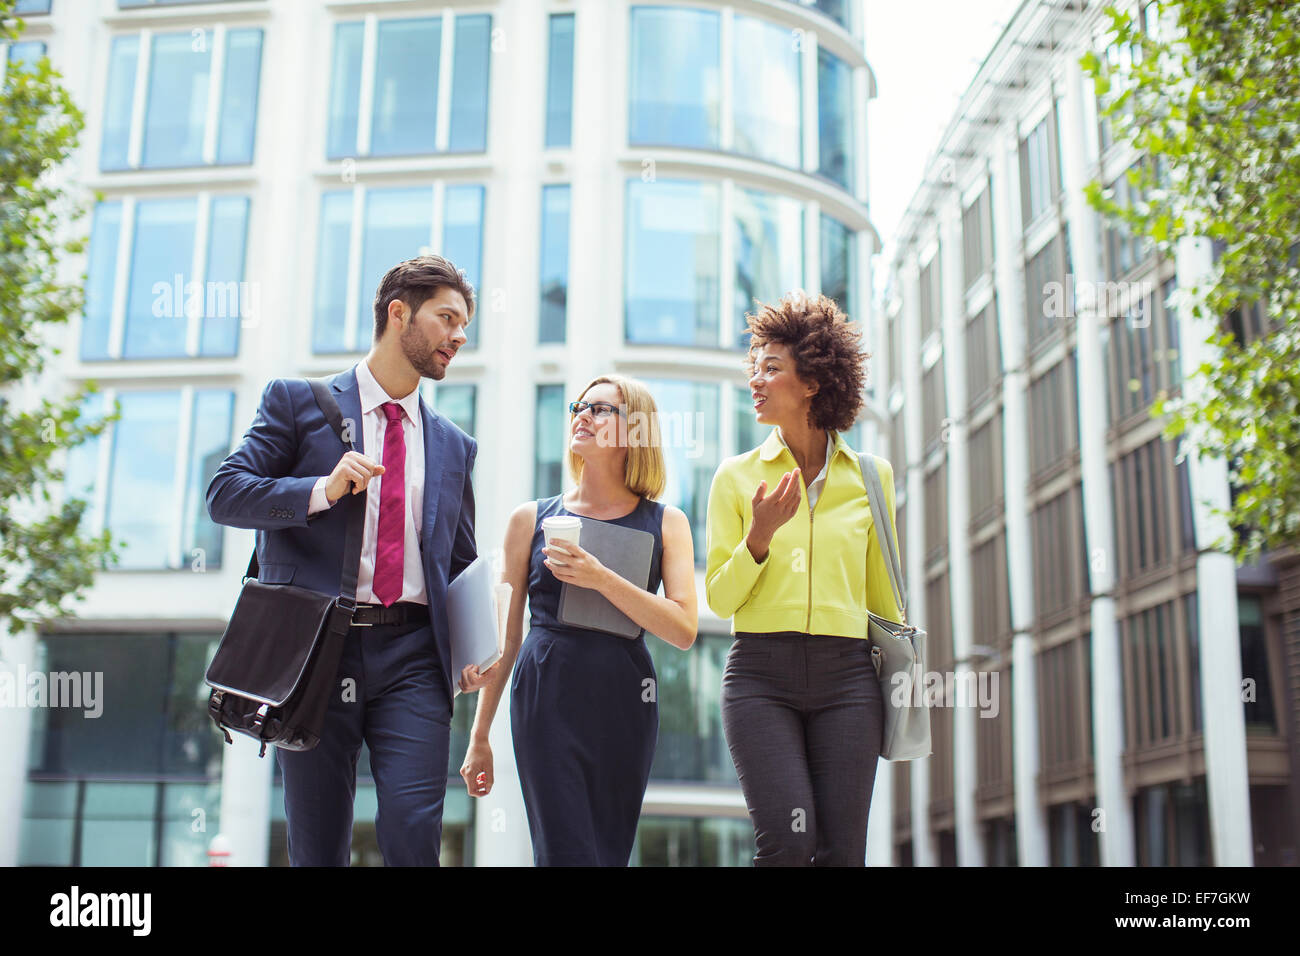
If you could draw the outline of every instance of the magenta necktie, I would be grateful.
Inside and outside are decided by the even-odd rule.
[[[402,408],[398,403],[388,402],[381,406],[387,418],[382,463],[385,469],[380,482],[380,499],[375,562],[372,591],[385,607],[390,606],[401,597],[404,576],[405,482],[404,476],[406,452],[402,421]]]

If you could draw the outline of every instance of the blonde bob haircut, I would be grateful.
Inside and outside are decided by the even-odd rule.
[[[613,384],[620,390],[622,397],[619,424],[627,449],[624,480],[629,490],[640,496],[658,500],[666,489],[666,468],[662,445],[657,407],[649,390],[642,382],[620,375],[612,374],[596,377],[582,391],[579,401],[595,386],[601,384]],[[580,480],[585,459],[569,448],[567,455],[569,470],[575,482]],[[569,413],[570,427],[576,416]],[[571,429],[566,430],[566,444]]]

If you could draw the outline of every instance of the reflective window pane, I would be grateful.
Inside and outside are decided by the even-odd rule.
[[[356,156],[364,25],[361,21],[336,24],[334,35],[334,46],[329,97],[329,118],[327,140],[327,157],[332,158]]]
[[[157,848],[154,823],[158,784],[152,783],[88,782],[85,786],[81,833],[81,866],[113,866],[144,867],[156,864]]]
[[[120,233],[122,222],[122,203],[118,201],[98,203],[95,208],[88,250],[88,263],[80,347],[80,356],[84,360],[109,358],[109,342]]]
[[[11,44],[7,56],[8,63],[13,67],[21,67],[29,70],[34,69],[39,60],[46,55],[46,44],[41,41],[24,41]]]
[[[183,33],[158,34],[153,37],[146,108],[142,166],[171,167],[201,164],[208,95],[212,40],[205,32],[203,41],[187,31]]]
[[[440,384],[432,390],[433,396],[432,404],[438,413],[451,421],[468,435],[475,438],[476,414],[476,398],[477,386],[470,384],[452,385]]]
[[[222,164],[240,164],[252,162],[257,113],[262,39],[262,31],[258,29],[234,29],[227,33],[216,161]]]
[[[362,241],[361,281],[358,288],[356,341],[349,344],[353,350],[365,349],[372,340],[374,323],[374,295],[384,275],[396,264],[419,255],[429,245],[432,226],[432,192],[428,186],[417,187],[376,189],[367,191],[365,205],[365,230]]]
[[[668,481],[663,501],[679,507],[690,520],[697,566],[705,561],[705,522],[709,490],[714,473],[720,461],[718,436],[720,385],[673,380],[651,379],[646,381],[658,407]]]
[[[549,47],[545,147],[568,147],[571,142],[574,40],[574,14],[554,14],[549,17]]]
[[[484,187],[477,185],[458,185],[445,188],[443,219],[442,254],[463,271],[475,291],[476,303],[474,317],[466,328],[467,346],[473,348],[479,345],[479,331],[486,308],[481,296],[483,241]]]
[[[755,311],[755,301],[766,303],[774,302],[789,291],[803,287],[803,206],[799,201],[778,195],[739,188],[735,191],[735,347],[748,348],[746,314]]]
[[[482,151],[486,149],[491,28],[491,17],[487,15],[458,16],[455,21],[455,41],[450,112],[450,125],[448,147],[450,151]]]
[[[123,541],[118,567],[122,569],[160,569],[170,566],[171,536],[176,498],[176,452],[179,435],[179,393],[174,391],[121,392],[122,419],[114,426],[113,454],[108,499],[107,523],[115,541]]]
[[[804,5],[814,8],[828,16],[846,29],[851,29],[850,16],[850,5],[849,0],[796,0]]]
[[[534,496],[539,499],[554,496],[563,490],[564,457],[567,453],[566,437],[569,421],[563,385],[538,385],[536,395]]]
[[[841,60],[823,49],[818,50],[819,151],[820,159],[818,172],[849,191],[854,190],[853,165],[853,127],[852,70]]]
[[[760,425],[757,421],[750,390],[747,384],[735,387],[735,397],[736,409],[735,413],[736,433],[735,445],[731,454],[741,454],[758,447],[766,438],[772,426]]]
[[[163,784],[162,839],[160,865],[164,867],[186,866],[203,867],[208,865],[207,851],[212,835],[219,832],[220,814],[220,783]]]
[[[800,56],[798,41],[793,31],[751,17],[737,16],[734,22],[735,39],[733,64],[734,126],[734,148],[739,152],[794,168],[801,166],[801,107]]]
[[[98,533],[101,527],[102,515],[96,507],[101,448],[105,438],[102,433],[69,448],[64,475],[64,491],[67,496],[81,499],[87,504],[80,525],[81,534],[89,536]],[[105,395],[101,392],[88,394],[84,400],[78,420],[78,426],[85,426],[100,420],[106,412]]]
[[[71,781],[46,782],[30,781],[25,786],[23,815],[18,862],[18,866],[72,866],[73,862],[78,784]]]
[[[660,717],[658,742],[651,771],[651,778],[658,781],[686,781],[739,786],[722,727],[720,698],[726,657],[732,640],[730,635],[699,634],[695,646],[686,654],[647,633],[646,640],[656,670]],[[752,828],[745,822],[752,839]]]
[[[313,325],[313,351],[319,353],[343,352],[348,350],[345,335],[350,234],[352,226],[353,194],[350,190],[327,192],[322,195],[318,239]]]
[[[139,38],[135,35],[114,37],[110,52],[101,148],[100,167],[104,170],[126,169],[128,165],[133,96],[139,50]]]
[[[373,112],[370,151],[372,155],[404,155],[433,152],[435,148],[436,115],[441,37],[441,19],[431,18],[381,21],[378,25],[378,38],[374,70]]]
[[[239,329],[243,320],[255,321],[257,301],[254,291],[244,280],[245,251],[250,200],[246,197],[224,196],[212,199],[210,214],[209,239],[205,275],[206,285],[200,348],[201,355],[237,355]]]
[[[661,180],[651,183],[632,180],[628,184],[626,260],[626,341],[717,347],[720,294],[719,188],[716,184]]]
[[[144,358],[183,355],[185,351],[187,324],[185,309],[185,286],[192,278],[197,199],[146,199],[137,203],[135,229],[127,299],[126,326],[123,358]]]
[[[539,330],[539,343],[561,342],[565,341],[569,250],[569,215],[570,187],[566,185],[543,186],[542,195]]]
[[[631,10],[630,96],[629,141],[633,144],[659,144],[716,149],[720,142],[721,83],[720,76],[720,16],[715,12],[674,8],[636,7]]]
[[[15,7],[14,12],[20,15],[41,14],[49,14],[51,7],[51,0],[17,0]]]
[[[187,483],[182,559],[182,567],[198,571],[219,567],[222,561],[223,528],[211,521],[206,506],[206,489],[221,463],[230,452],[234,394],[230,389],[202,389],[195,392]]]
[[[837,220],[822,214],[820,224],[821,289],[823,294],[833,299],[848,316],[855,321],[861,319],[857,312],[856,287],[856,234]]]

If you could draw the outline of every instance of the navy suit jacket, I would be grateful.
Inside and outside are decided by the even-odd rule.
[[[340,593],[348,507],[365,505],[360,495],[347,495],[328,509],[308,516],[311,491],[319,477],[330,474],[349,447],[342,442],[319,408],[308,383],[302,379],[274,379],[265,388],[254,420],[240,443],[222,463],[208,486],[206,498],[209,515],[218,524],[257,530],[258,581],[296,585],[333,596]],[[432,628],[449,701],[452,697],[451,650],[446,605],[447,586],[477,557],[474,528],[475,508],[471,477],[478,443],[448,420],[429,409],[421,397],[425,468],[420,546]],[[354,367],[329,380],[346,426],[351,422],[357,450],[366,455],[356,372]]]

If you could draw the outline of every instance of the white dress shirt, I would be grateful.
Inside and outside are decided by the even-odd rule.
[[[833,433],[827,428],[827,445],[824,463],[820,472],[811,482],[807,482],[806,476],[803,476],[806,484],[810,511],[813,510],[823,488],[828,473],[829,463],[835,447]],[[776,429],[778,438],[785,447],[789,448],[782,434],[779,425]]]
[[[403,554],[403,584],[399,601],[428,604],[420,550],[425,463],[423,432],[418,387],[403,398],[394,398],[388,395],[363,360],[356,367],[362,417],[364,455],[383,465],[384,440],[388,419],[380,405],[396,401],[403,409],[402,425],[406,451],[404,474],[405,482],[405,524]],[[380,603],[372,591],[375,563],[381,487],[387,475],[372,477],[367,487],[362,544],[356,595],[357,603]],[[325,492],[327,475],[318,479],[313,489],[308,512],[313,514],[331,507]]]

